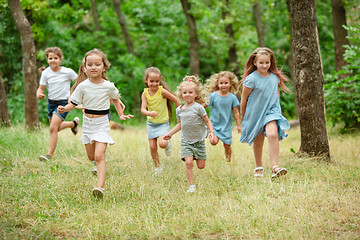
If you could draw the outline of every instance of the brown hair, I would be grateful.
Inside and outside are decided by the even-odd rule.
[[[78,75],[73,86],[71,87],[70,94],[74,93],[73,92],[80,83],[86,79],[87,79],[87,76],[84,70],[85,64],[85,58],[83,58],[81,62],[81,64],[78,71]]]
[[[174,95],[175,95],[168,86],[166,82],[159,69],[155,67],[150,67],[146,69],[144,75],[144,82],[146,87],[148,88],[148,86],[146,82],[147,78],[148,78],[150,73],[152,73],[159,74],[160,78],[160,86],[161,86],[169,92]],[[167,98],[167,106],[170,122],[172,119],[173,112],[172,105],[173,107],[173,103],[171,100]]]
[[[57,55],[58,55],[61,60],[63,59],[63,54],[60,48],[58,47],[48,47],[50,48],[46,48],[45,51],[46,58],[48,58],[49,53],[53,53]]]
[[[274,74],[279,78],[281,90],[285,91],[286,92],[290,92],[290,91],[286,86],[284,82],[284,81],[288,82],[288,80],[281,70],[278,69],[276,65],[276,61],[275,56],[272,50],[268,48],[264,47],[260,47],[262,48],[256,48],[247,61],[247,62],[244,69],[244,74],[240,77],[242,77],[241,83],[242,85],[245,79],[245,78],[253,72],[257,70],[257,68],[254,63],[260,55],[265,55],[270,57],[270,66],[269,71]]]

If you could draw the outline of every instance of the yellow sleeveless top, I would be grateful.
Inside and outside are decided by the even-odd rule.
[[[169,120],[167,104],[167,99],[162,96],[161,92],[163,88],[164,87],[160,86],[157,92],[152,96],[149,95],[149,92],[148,88],[145,88],[144,91],[147,101],[147,107],[148,111],[155,111],[159,114],[158,115],[155,119],[149,116],[147,116],[148,120],[153,123],[164,123],[168,121]]]

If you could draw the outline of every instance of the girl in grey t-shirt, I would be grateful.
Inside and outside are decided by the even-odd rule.
[[[181,130],[181,157],[184,162],[185,160],[186,168],[186,173],[188,180],[190,186],[188,192],[195,192],[196,188],[193,179],[193,160],[196,160],[197,167],[202,170],[205,166],[206,155],[204,139],[208,136],[208,130],[210,130],[209,138],[212,139],[214,136],[214,132],[212,124],[202,104],[205,102],[201,94],[202,90],[201,84],[196,76],[186,76],[178,87],[178,91],[177,91],[179,98],[186,103],[176,108],[176,113],[178,124],[163,138],[168,141],[174,134]]]

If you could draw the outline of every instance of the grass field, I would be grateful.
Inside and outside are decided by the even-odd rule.
[[[88,161],[79,135],[73,136],[68,129],[59,133],[59,142],[54,158],[49,162],[39,162],[38,155],[46,153],[48,138],[48,128],[44,127],[40,132],[28,132],[20,125],[0,130],[0,239],[55,239],[59,238],[74,239],[360,239],[360,134],[340,135],[331,129],[329,137],[332,158],[330,163],[318,159],[299,157],[290,150],[298,151],[300,144],[300,129],[289,130],[289,137],[280,143],[280,164],[289,170],[289,174],[277,180],[271,182],[267,146],[264,150],[264,165],[266,169],[264,178],[256,180],[253,176],[254,163],[252,149],[246,144],[239,144],[239,134],[234,133],[233,150],[233,161],[231,165],[225,165],[222,143],[214,147],[206,142],[208,159],[204,170],[194,170],[197,193],[187,193],[188,184],[186,179],[184,163],[180,159],[180,148],[179,133],[173,137],[173,153],[169,158],[160,150],[161,163],[164,170],[162,176],[154,176],[145,128],[131,127],[123,131],[111,130],[111,135],[117,144],[106,149],[107,168],[106,195],[104,200],[95,200],[91,194],[91,189],[96,183],[96,178],[91,174],[92,164]]]

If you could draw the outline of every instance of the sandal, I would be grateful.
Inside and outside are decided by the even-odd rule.
[[[287,172],[288,172],[286,168],[282,168],[276,165],[272,167],[272,171],[273,175],[272,173],[271,178],[277,178],[283,175],[287,174]],[[274,170],[279,169],[276,171]]]
[[[96,187],[94,187],[92,191],[94,197],[98,199],[103,199],[105,194],[105,189]]]
[[[254,177],[257,177],[255,178],[259,177],[263,177],[263,172],[264,168],[262,167],[258,167],[254,169],[255,175],[254,173]],[[257,171],[261,171],[261,173],[257,173]]]
[[[75,117],[73,121],[74,125],[73,129],[72,127],[71,130],[72,132],[75,136],[78,132],[78,130],[79,118],[77,117]]]

